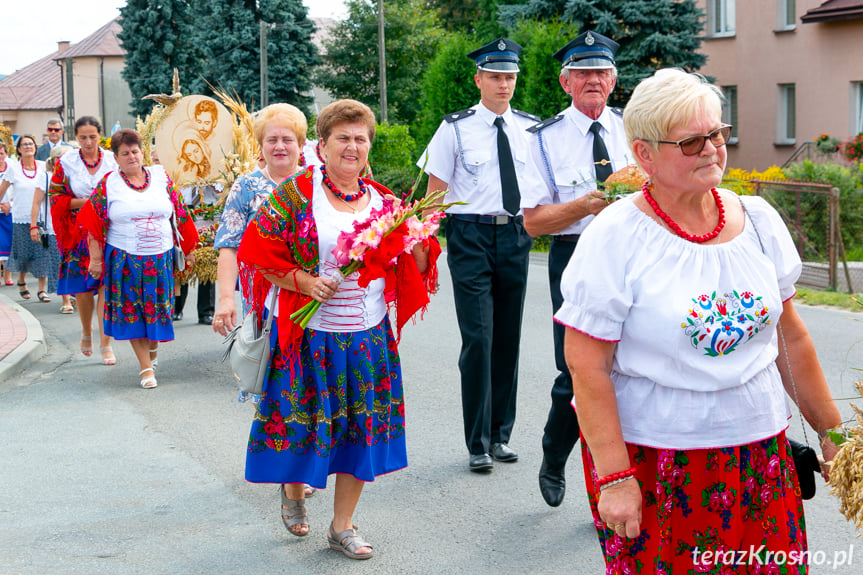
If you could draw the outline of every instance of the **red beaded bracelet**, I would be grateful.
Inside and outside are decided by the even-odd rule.
[[[602,478],[597,479],[596,483],[597,487],[601,487],[606,484],[619,481],[634,476],[636,472],[635,466],[628,469],[627,470],[611,474]]]

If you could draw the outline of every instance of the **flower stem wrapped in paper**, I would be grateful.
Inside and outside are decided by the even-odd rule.
[[[340,233],[333,254],[341,267],[330,279],[338,284],[351,274],[359,272],[358,284],[365,289],[373,280],[386,277],[389,270],[397,266],[400,254],[410,254],[415,245],[426,242],[435,236],[446,209],[451,205],[438,203],[448,191],[442,190],[426,195],[423,199],[405,203],[391,195],[385,196],[381,210],[372,210],[368,219],[354,223],[354,230]],[[313,300],[289,316],[291,320],[304,328],[321,306],[321,302]]]
[[[611,202],[641,190],[643,182],[648,178],[636,164],[631,164],[612,173],[604,182],[600,184],[599,189],[605,192],[606,196],[605,198],[607,203]]]

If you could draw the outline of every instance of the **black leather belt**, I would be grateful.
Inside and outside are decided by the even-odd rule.
[[[558,235],[554,235],[552,239],[570,243],[575,243],[579,240],[580,234],[562,234]]]
[[[463,214],[458,213],[454,214],[450,214],[449,217],[459,220],[474,223],[493,225],[506,225],[515,222],[519,222],[523,219],[522,216],[512,216],[504,215],[492,216],[472,214]]]

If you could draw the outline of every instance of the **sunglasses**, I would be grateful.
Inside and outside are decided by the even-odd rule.
[[[61,128],[54,128],[48,127],[47,130],[48,132],[55,133],[59,133],[63,131],[63,129]]]
[[[698,154],[703,150],[707,140],[710,140],[714,147],[718,148],[726,145],[731,136],[732,129],[731,125],[724,124],[706,135],[691,136],[677,141],[655,140],[644,140],[642,141],[650,142],[672,144],[678,146],[684,156],[693,156]]]

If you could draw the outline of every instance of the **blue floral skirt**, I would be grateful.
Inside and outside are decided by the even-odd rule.
[[[34,242],[31,238],[28,223],[13,223],[12,238],[12,253],[6,265],[11,272],[21,272],[30,273],[33,277],[40,278],[47,277],[49,268],[49,250],[42,247],[41,242]]]
[[[105,255],[105,304],[104,333],[118,340],[145,339],[152,341],[170,341],[174,339],[174,335],[171,317],[172,313],[174,284],[173,271],[173,249],[157,255],[133,255],[107,244]]]
[[[327,332],[305,329],[298,360],[302,365],[302,372],[296,365],[294,378],[279,346],[275,325],[272,333],[273,355],[251,430],[246,460],[246,480],[258,483],[307,483],[318,488],[325,488],[328,475],[336,473],[349,474],[362,481],[374,481],[374,477],[407,467],[404,400],[399,355],[388,317],[370,330],[354,332]]]
[[[11,253],[12,239],[12,231],[13,227],[11,214],[4,214],[0,213],[0,260],[8,259]]]
[[[84,264],[88,257],[88,248],[86,240],[81,239],[73,249],[66,253],[64,259],[60,264],[57,288],[57,293],[61,295],[75,295],[80,293],[97,291],[102,285],[102,281],[94,279],[88,272],[87,268]]]

